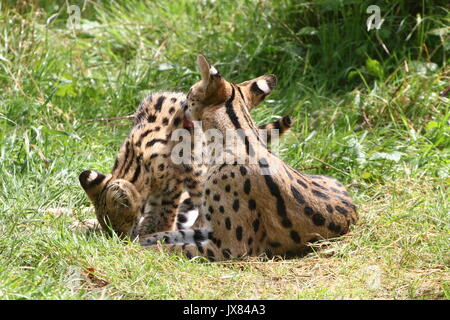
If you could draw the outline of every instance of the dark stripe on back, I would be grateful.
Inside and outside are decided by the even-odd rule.
[[[127,140],[125,144],[125,155],[123,161],[123,163],[119,171],[119,172],[123,171],[124,168],[126,164],[130,150],[129,148],[130,146],[130,140]]]
[[[141,140],[147,136],[148,134],[152,132],[152,130],[147,130],[143,133],[142,133],[139,140]]]
[[[134,161],[135,153],[131,143],[130,144],[131,148],[131,152],[130,159],[128,162],[128,164],[122,173],[122,177],[124,177],[128,172],[132,165]],[[126,158],[124,164],[127,163]],[[131,141],[133,138],[134,137],[131,137]]]
[[[152,140],[148,142],[147,142],[146,146],[147,148],[152,146],[157,143],[159,143],[166,144],[167,142],[166,140],[162,139],[154,139]]]
[[[226,108],[226,112],[232,123],[236,129],[240,129],[242,128],[238,118],[234,110],[233,105],[233,101],[235,97],[235,90],[233,86],[231,96],[226,102],[225,104]]]
[[[117,169],[118,165],[118,158],[116,158],[114,164],[112,171],[113,172]]]
[[[141,165],[138,164],[133,176],[131,180],[130,181],[131,183],[135,183],[137,180],[140,174],[141,170]]]

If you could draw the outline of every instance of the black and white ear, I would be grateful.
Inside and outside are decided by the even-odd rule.
[[[266,95],[270,94],[275,87],[277,83],[277,79],[275,75],[265,75],[261,77],[252,82],[250,89],[253,94],[266,96]]]
[[[103,189],[108,180],[105,175],[95,171],[89,170],[84,170],[79,176],[79,180],[81,185],[90,199],[95,204],[97,200],[100,193]]]
[[[84,170],[79,176],[79,180],[81,185],[86,191],[91,189],[101,184],[104,180],[106,176],[98,172],[89,170]]]
[[[275,87],[277,83],[277,79],[275,75],[270,74],[268,75],[264,75],[259,77],[239,84],[240,88],[241,87],[246,89],[242,91],[244,91],[248,101],[248,107],[251,109],[260,104],[264,100],[266,96],[270,94]]]

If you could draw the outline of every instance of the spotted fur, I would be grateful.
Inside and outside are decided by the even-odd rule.
[[[205,166],[194,162],[190,165],[172,163],[171,153],[177,141],[171,141],[172,133],[177,129],[185,128],[192,134],[194,133],[192,121],[187,119],[185,114],[188,108],[185,94],[170,92],[159,92],[146,97],[141,103],[136,113],[132,130],[124,142],[115,161],[111,174],[105,175],[95,171],[87,170],[81,173],[79,177],[80,182],[95,207],[97,219],[104,230],[112,230],[122,237],[128,236],[132,238],[160,231],[169,231],[187,229],[193,226],[199,228],[206,224],[204,215],[198,215],[198,209],[201,204]],[[262,127],[278,128],[283,133],[289,128],[292,122],[276,122]]]
[[[303,251],[309,242],[340,236],[348,232],[351,224],[356,222],[358,217],[355,206],[343,185],[335,179],[327,176],[303,174],[292,168],[266,149],[249,114],[250,107],[261,102],[275,86],[277,81],[275,75],[267,75],[239,84],[226,81],[218,72],[210,74],[211,67],[203,56],[198,56],[198,64],[203,79],[194,85],[188,93],[189,115],[193,119],[202,121],[203,130],[214,128],[225,134],[226,129],[247,129],[253,133],[240,141],[248,147],[241,150],[251,156],[252,151],[258,151],[257,163],[214,165],[208,166],[204,186],[204,196],[201,211],[209,216],[209,227],[197,230],[193,230],[188,234],[180,232],[168,232],[158,233],[141,239],[141,244],[154,249],[161,241],[164,248],[183,253],[186,257],[203,256],[213,260],[222,260],[246,256],[269,255],[292,255]]]

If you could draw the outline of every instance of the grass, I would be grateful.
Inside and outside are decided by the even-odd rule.
[[[81,7],[81,30],[67,29],[67,3],[60,1],[1,2],[0,7],[0,229],[0,299],[227,299],[450,299],[449,163],[450,156],[449,101],[443,92],[449,84],[449,10],[445,1],[420,1],[408,6],[402,1],[374,1],[380,6],[385,22],[380,30],[367,32],[365,10],[372,1],[329,1],[303,2],[283,0],[272,1],[185,1],[128,1],[124,4],[72,1]],[[306,172],[335,176],[349,186],[362,218],[349,234],[339,239],[320,243],[306,257],[287,260],[262,261],[255,259],[211,264],[143,250],[138,245],[99,235],[74,232],[68,227],[75,221],[94,217],[89,201],[79,185],[77,175],[86,168],[109,172],[120,144],[130,129],[130,121],[86,122],[91,118],[120,116],[132,113],[143,96],[154,90],[186,90],[198,77],[194,63],[197,52],[203,52],[229,80],[242,81],[264,73],[276,73],[280,79],[278,87],[266,102],[252,114],[259,123],[290,113],[296,121],[292,132],[281,140],[280,156],[291,165]],[[68,212],[57,213],[50,208],[67,208]]]

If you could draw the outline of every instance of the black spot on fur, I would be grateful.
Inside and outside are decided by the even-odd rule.
[[[225,220],[225,225],[228,230],[231,230],[231,221],[229,217],[228,216]]]
[[[231,188],[230,185],[226,185],[225,187],[225,191],[228,192],[230,192]]]
[[[251,184],[250,179],[246,179],[244,183],[243,189],[246,194],[249,194],[251,190]]]
[[[328,229],[333,232],[338,233],[340,233],[341,229],[340,226],[335,224],[336,223],[330,222],[328,225]]]
[[[195,230],[194,231],[194,235],[193,237],[194,241],[202,241],[207,240],[207,238],[203,233],[201,230],[197,229]]]
[[[329,204],[327,204],[326,207],[326,209],[330,214],[333,213],[333,207]]]
[[[335,206],[336,211],[337,211],[342,214],[345,215],[349,214],[348,213],[348,209],[347,211],[346,209],[339,206]]]
[[[156,104],[155,105],[155,110],[159,112],[160,110],[161,112],[162,105],[166,97],[164,96],[160,96],[158,99]]]
[[[329,196],[327,194],[323,193],[320,191],[313,189],[312,192],[314,195],[323,199],[329,199]]]
[[[347,207],[350,208],[355,209],[355,206],[351,203],[345,199],[340,197],[339,198],[340,200],[342,204],[343,204]]]
[[[328,189],[323,186],[319,184],[314,181],[313,180],[312,184],[318,187],[323,190],[327,191]]]
[[[259,219],[255,219],[252,223],[253,229],[255,233],[259,230],[260,222],[260,220]]]
[[[304,213],[309,216],[311,216],[314,212],[312,208],[307,206],[307,207],[304,208]]]
[[[242,226],[238,226],[236,229],[236,237],[238,241],[241,241],[242,239],[242,230],[243,232]]]
[[[237,212],[239,211],[239,206],[240,208],[239,201],[238,199],[235,199],[232,206],[233,206],[234,211]]]
[[[299,204],[303,205],[305,202],[305,200],[302,194],[293,186],[291,186],[291,190],[294,196],[294,197]]]
[[[215,194],[213,197],[213,200],[216,201],[220,201],[220,195],[219,194]]]
[[[318,213],[317,213],[313,215],[312,218],[313,223],[317,226],[321,226],[325,224],[325,219],[322,214]]]
[[[242,176],[245,176],[247,174],[247,170],[244,166],[240,166],[240,169],[239,169]]]
[[[304,182],[299,179],[296,180],[298,184],[300,184],[303,188],[307,189],[308,187]]]
[[[292,230],[291,229],[290,235],[291,239],[296,243],[300,243],[301,241],[301,239],[299,235],[296,231]]]
[[[223,253],[224,258],[229,259],[231,255],[231,253],[230,249],[227,248],[222,250],[222,255]]]
[[[255,210],[256,208],[256,201],[254,199],[250,199],[248,202],[248,206],[249,210]]]

